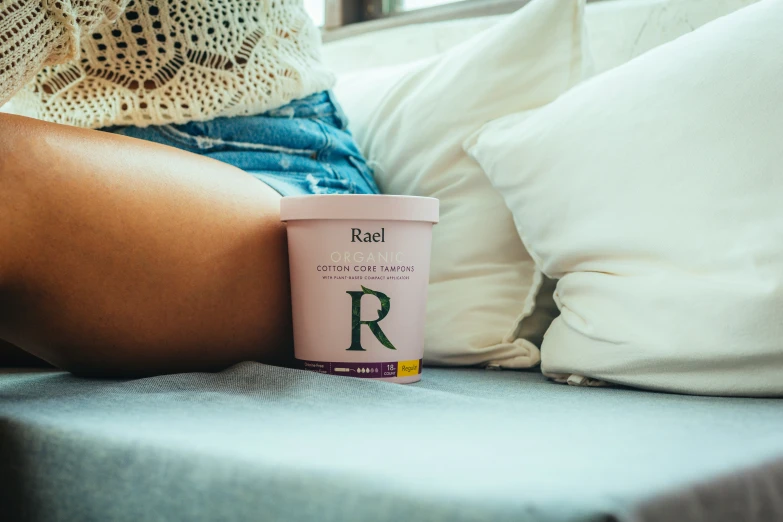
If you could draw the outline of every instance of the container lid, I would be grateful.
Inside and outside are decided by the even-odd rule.
[[[419,221],[437,223],[439,219],[439,200],[435,198],[410,196],[386,195],[361,195],[334,194],[330,195],[314,195],[287,197],[281,199],[281,221],[326,219],[349,220],[347,219],[366,220]]]

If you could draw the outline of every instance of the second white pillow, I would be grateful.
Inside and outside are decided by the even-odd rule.
[[[376,72],[375,85],[384,92],[383,101],[365,115],[352,118],[352,126],[384,193],[429,196],[441,199],[441,221],[434,233],[424,360],[429,364],[460,365],[490,365],[508,368],[525,368],[539,363],[538,343],[556,310],[550,299],[534,303],[543,279],[517,236],[511,214],[478,165],[462,151],[462,142],[486,122],[510,113],[545,105],[583,79],[590,60],[583,29],[584,0],[535,0],[512,16],[466,42],[433,59]],[[344,81],[337,95],[350,103],[350,88]]]

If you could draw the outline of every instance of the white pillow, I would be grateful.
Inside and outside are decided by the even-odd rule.
[[[496,120],[466,142],[466,149],[478,160],[513,212],[520,236],[545,274],[559,279],[556,296],[561,312],[546,334],[542,348],[542,368],[547,374],[580,376],[653,389],[691,393],[741,395],[783,395],[783,102],[783,0],[763,0],[580,85],[543,109]]]
[[[322,50],[322,56],[325,63],[332,71],[339,75],[362,69],[402,64],[437,55],[489,28],[509,15],[471,18],[407,25],[362,34],[326,43]]]
[[[429,364],[458,365],[489,365],[507,368],[526,368],[540,362],[537,345],[556,310],[554,303],[546,307],[546,296],[534,315],[535,297],[543,281],[515,232],[512,216],[479,167],[462,149],[462,142],[485,123],[503,115],[547,104],[582,79],[587,50],[583,34],[583,0],[536,0],[501,23],[450,51],[428,60],[375,72],[374,81],[363,80],[361,92],[382,96],[382,100],[351,122],[360,146],[374,170],[380,188],[386,193],[439,197],[441,218],[434,232],[424,361]],[[350,106],[358,92],[337,91],[338,98]]]

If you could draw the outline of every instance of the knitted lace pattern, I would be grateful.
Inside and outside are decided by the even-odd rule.
[[[140,126],[210,120],[214,117],[258,114],[281,106],[293,100],[331,87],[335,80],[320,60],[320,34],[306,13],[301,0],[0,0],[0,105],[14,97],[7,111],[53,122],[93,128],[111,125],[133,125]]]

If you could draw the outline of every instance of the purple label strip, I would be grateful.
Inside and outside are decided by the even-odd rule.
[[[389,378],[398,376],[398,362],[378,362],[356,363],[328,362],[297,360],[301,369],[312,371],[323,374],[338,375],[365,378]],[[418,373],[421,374],[422,360],[419,360],[418,369]]]

